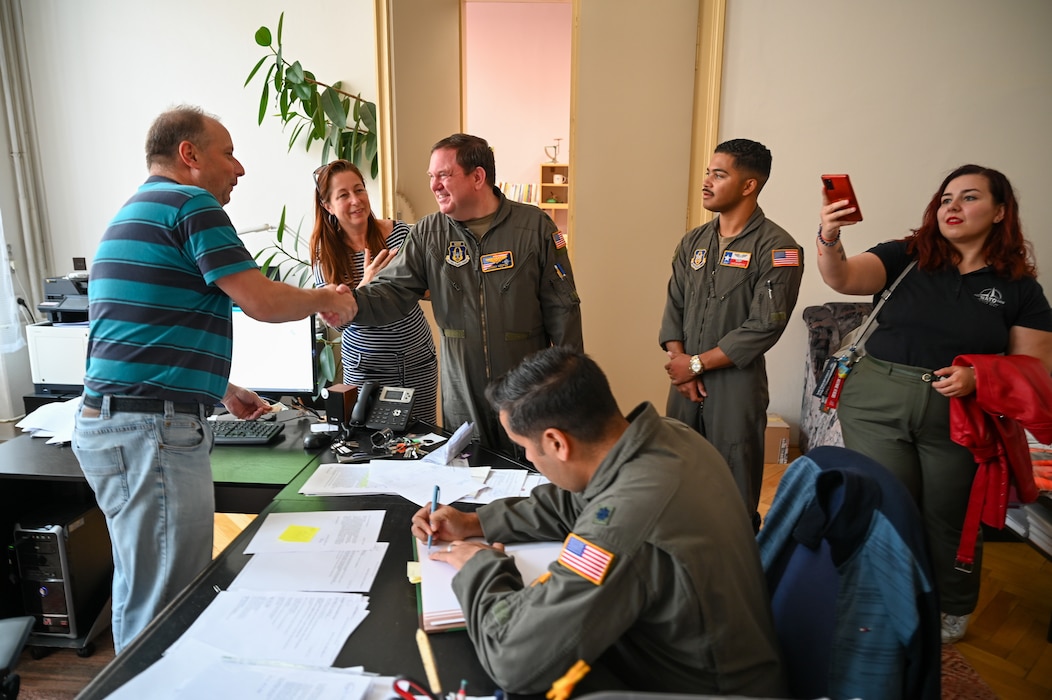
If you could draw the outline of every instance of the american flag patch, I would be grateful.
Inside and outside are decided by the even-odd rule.
[[[799,266],[799,253],[797,249],[777,249],[772,251],[772,263],[774,267],[795,266]]]
[[[566,539],[558,559],[561,564],[597,585],[601,584],[614,558],[613,554],[592,544],[583,538],[571,533]]]
[[[561,249],[566,247],[566,241],[564,236],[561,230],[557,230],[553,235],[553,239],[557,249]]]

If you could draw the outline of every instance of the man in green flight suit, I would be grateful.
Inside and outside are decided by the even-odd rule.
[[[541,693],[580,662],[596,668],[581,685],[589,691],[618,688],[676,693],[721,694],[784,697],[785,686],[764,577],[752,529],[724,460],[704,438],[677,421],[661,418],[648,402],[622,416],[602,370],[589,357],[567,348],[555,347],[533,354],[490,387],[487,393],[508,435],[551,483],[536,487],[529,498],[504,498],[468,514],[446,505],[433,512],[427,505],[413,517],[412,534],[424,542],[431,535],[447,543],[429,555],[459,569],[452,583],[482,665],[501,688],[514,693]],[[489,542],[562,541],[560,556],[533,585],[526,585],[503,547],[464,539],[483,536]]]
[[[758,504],[763,475],[763,451],[769,393],[764,354],[781,338],[797,300],[803,272],[803,251],[786,231],[766,217],[756,201],[771,172],[771,152],[759,142],[736,138],[718,145],[706,171],[702,191],[704,208],[720,215],[686,234],[675,251],[659,339],[669,358],[665,368],[671,382],[665,415],[682,421],[708,438],[727,461],[756,530],[759,526]]]
[[[428,292],[441,337],[442,427],[452,430],[471,420],[483,445],[515,456],[515,447],[502,431],[496,416],[485,401],[485,385],[517,365],[529,353],[556,344],[584,350],[580,306],[564,236],[546,214],[536,207],[508,200],[495,185],[495,160],[487,141],[467,134],[454,134],[433,145],[428,174],[440,210],[417,221],[394,260],[369,284],[354,291],[360,309],[354,321],[363,325],[380,325],[400,319]]]

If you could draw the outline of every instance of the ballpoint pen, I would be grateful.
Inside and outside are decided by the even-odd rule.
[[[435,485],[433,492],[433,496],[431,506],[431,512],[432,514],[438,509],[440,494],[440,489],[438,485]],[[427,543],[428,553],[431,550],[433,538],[433,534],[428,535]]]

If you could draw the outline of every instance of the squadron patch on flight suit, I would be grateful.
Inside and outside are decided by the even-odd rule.
[[[691,267],[696,271],[703,267],[707,258],[707,249],[696,249],[694,252],[690,262]]]
[[[467,250],[466,242],[462,241],[450,241],[446,258],[446,262],[452,266],[456,267],[460,267],[468,263],[470,260]]]
[[[511,251],[504,251],[483,255],[480,260],[482,272],[490,272],[499,270],[510,269],[514,267],[513,255]]]
[[[595,545],[571,532],[566,539],[557,561],[572,571],[597,585],[602,583],[614,559],[614,554]]]
[[[596,512],[593,522],[596,524],[605,525],[609,524],[614,511],[614,508],[606,506],[600,506]]]
[[[723,253],[720,265],[745,269],[749,267],[752,253],[728,250]]]

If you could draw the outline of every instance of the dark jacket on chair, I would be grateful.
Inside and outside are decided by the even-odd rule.
[[[907,490],[889,471],[868,457],[842,447],[818,447],[793,462],[784,475],[757,541],[771,594],[776,631],[782,648],[791,697],[865,698],[869,700],[914,698],[940,699],[940,623],[938,603],[921,518]]]

